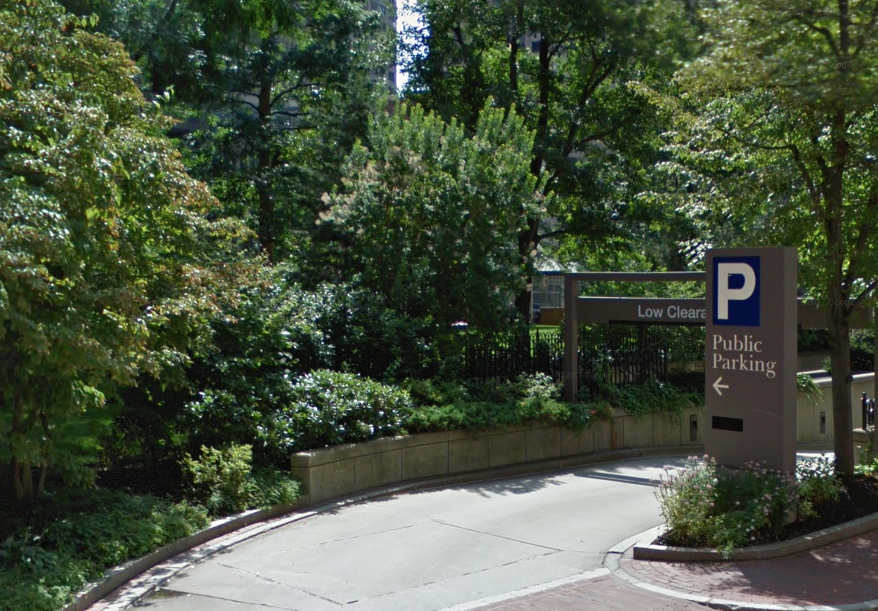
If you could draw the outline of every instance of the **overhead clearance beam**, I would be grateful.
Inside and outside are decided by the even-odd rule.
[[[639,323],[644,324],[704,326],[706,317],[706,298],[654,298],[638,297],[578,296],[580,282],[706,282],[705,272],[587,272],[564,274],[565,296],[564,318],[565,336],[565,400],[575,403],[578,390],[578,324]],[[797,305],[798,327],[802,329],[827,329],[829,322],[828,310],[800,298]],[[877,321],[872,310],[860,307],[854,312],[850,321],[850,329],[873,328]],[[875,349],[875,370],[878,371],[878,332],[876,332]],[[876,375],[875,396],[878,396],[878,375]]]

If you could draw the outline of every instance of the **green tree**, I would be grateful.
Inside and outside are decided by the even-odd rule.
[[[873,1],[758,0],[745,3],[722,1],[706,12],[709,52],[685,70],[680,81],[686,93],[680,106],[689,110],[687,142],[675,141],[681,158],[695,159],[701,176],[712,177],[699,188],[717,186],[714,206],[726,202],[725,213],[733,216],[746,241],[766,241],[798,247],[800,260],[800,284],[829,311],[835,451],[839,472],[851,474],[854,464],[850,394],[850,317],[857,306],[873,303],[878,272],[878,253],[870,245],[878,234],[878,165],[875,158],[878,132],[875,128],[878,49],[878,5]]]
[[[376,121],[369,135],[370,147],[357,146],[349,159],[343,186],[327,198],[330,209],[322,218],[340,228],[349,266],[355,271],[357,284],[375,291],[395,311],[411,318],[429,321],[441,336],[449,334],[453,322],[462,320],[479,329],[497,328],[509,323],[511,299],[521,287],[523,259],[516,248],[516,237],[532,210],[542,204],[529,167],[533,136],[517,115],[488,107],[482,111],[472,136],[456,120],[446,123],[434,113],[427,114],[418,106],[401,105],[395,112]]]
[[[124,43],[143,71],[143,88],[155,96],[173,90],[173,111],[183,118],[199,118],[192,125],[203,129],[188,138],[187,164],[192,174],[208,183],[214,194],[224,202],[226,213],[246,218],[258,234],[260,245],[271,261],[301,250],[303,237],[311,230],[320,207],[320,195],[331,188],[356,138],[364,136],[369,117],[380,107],[380,96],[386,92],[382,75],[392,63],[393,33],[380,31],[378,17],[359,0],[174,0],[169,3],[145,0],[121,3],[102,0],[67,0],[68,7],[79,14],[94,12],[101,17],[98,28]]]
[[[683,3],[671,1],[640,3],[597,2],[516,0],[476,3],[463,0],[420,0],[417,7],[427,27],[412,33],[409,96],[447,118],[453,116],[472,129],[486,99],[493,96],[503,108],[515,109],[535,135],[529,169],[538,180],[545,205],[531,209],[517,237],[518,254],[527,261],[524,289],[516,299],[518,311],[528,318],[530,305],[529,285],[535,248],[558,242],[560,258],[582,260],[583,254],[604,248],[612,250],[624,249],[632,226],[664,214],[636,197],[655,159],[661,125],[655,108],[636,84],[640,82],[660,83],[673,73],[676,59],[691,54],[692,18]]]
[[[41,491],[50,462],[59,458],[53,447],[53,435],[65,421],[102,403],[107,385],[132,383],[137,372],[159,373],[163,367],[184,358],[178,348],[195,336],[206,315],[216,310],[227,280],[234,283],[234,251],[225,249],[237,228],[233,223],[208,223],[203,216],[218,205],[205,186],[188,177],[174,148],[160,133],[167,126],[158,107],[145,101],[135,83],[136,69],[121,44],[87,31],[86,24],[65,15],[62,8],[46,0],[12,0],[0,6],[0,356],[0,430],[3,440],[0,459],[11,462],[12,486],[18,499],[31,499]],[[211,258],[231,264],[206,267]]]

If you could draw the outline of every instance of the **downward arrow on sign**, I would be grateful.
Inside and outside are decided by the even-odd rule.
[[[721,375],[713,384],[712,386],[718,395],[722,396],[723,392],[719,389],[729,389],[729,385],[721,384],[722,379]]]

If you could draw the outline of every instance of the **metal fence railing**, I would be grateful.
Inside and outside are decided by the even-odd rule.
[[[594,392],[609,385],[622,386],[652,380],[667,381],[673,362],[703,361],[703,334],[682,328],[639,325],[598,325],[589,327],[581,326],[579,341],[579,375],[580,387],[587,387]],[[469,335],[463,338],[463,376],[472,379],[514,379],[521,374],[545,373],[558,382],[562,381],[565,369],[564,340],[561,332],[534,332],[528,334],[483,336]]]

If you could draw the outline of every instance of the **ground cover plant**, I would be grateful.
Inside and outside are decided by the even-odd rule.
[[[842,479],[836,472],[830,459],[823,457],[798,462],[795,474],[777,472],[757,463],[748,463],[738,470],[719,466],[706,454],[703,458],[690,457],[683,471],[673,474],[669,471],[656,493],[668,530],[656,541],[662,544],[689,547],[713,547],[727,555],[736,548],[788,539],[873,513],[878,512],[878,479],[863,469],[852,477]]]
[[[205,527],[210,522],[206,510],[184,502],[175,503],[148,496],[137,496],[105,490],[68,490],[47,493],[25,513],[8,506],[0,507],[0,611],[53,611],[70,602],[73,595],[89,582],[100,578],[106,568],[145,554]]]
[[[29,506],[23,507],[6,498],[0,509],[0,611],[54,611],[69,603],[75,594],[89,583],[101,578],[107,569],[151,552],[208,526],[212,518],[250,509],[294,502],[301,494],[299,483],[286,474],[270,469],[252,470],[250,446],[232,446],[220,449],[204,447],[197,457],[187,456],[182,467],[190,486],[186,491],[187,499],[177,500],[104,488],[79,489],[48,485],[46,493]]]

